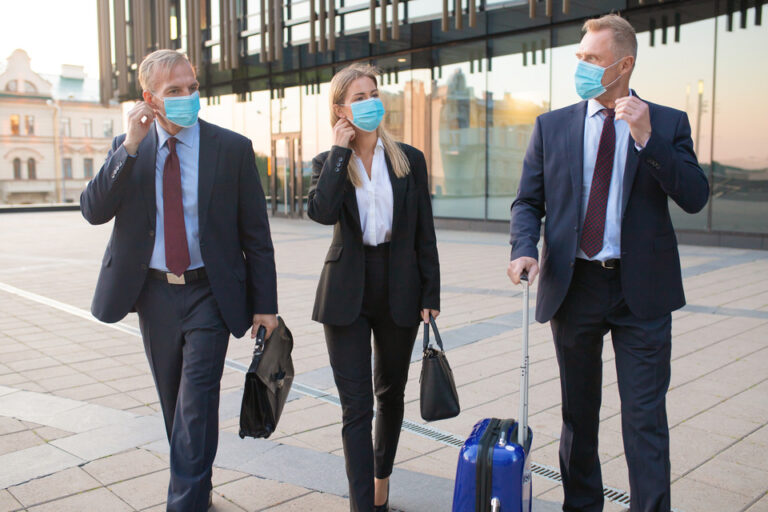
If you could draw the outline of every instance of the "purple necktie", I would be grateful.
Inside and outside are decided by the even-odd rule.
[[[180,163],[175,148],[178,139],[171,137],[167,141],[169,152],[164,164],[163,181],[163,200],[165,255],[167,268],[175,275],[181,276],[190,264],[190,257],[187,242],[184,218],[182,195]]]
[[[582,232],[580,247],[587,256],[591,258],[600,252],[603,246],[607,204],[614,160],[615,144],[614,109],[603,109],[605,116],[592,180],[587,209]]]

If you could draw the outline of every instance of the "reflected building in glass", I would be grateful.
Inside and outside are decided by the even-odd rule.
[[[332,134],[329,115],[329,82],[335,71],[355,61],[371,62],[383,71],[379,90],[387,111],[384,123],[395,137],[422,150],[427,158],[434,211],[440,225],[506,231],[510,207],[515,195],[528,143],[537,115],[579,101],[572,82],[583,20],[611,12],[621,12],[637,29],[639,46],[632,86],[642,99],[686,111],[698,159],[711,182],[712,197],[704,211],[692,217],[670,203],[680,241],[768,249],[768,96],[764,94],[768,68],[768,5],[761,1],[687,0],[602,0],[598,2],[559,0],[208,0],[99,0],[101,64],[102,98],[128,101],[138,98],[136,67],[145,54],[161,47],[185,51],[198,70],[204,106],[200,117],[251,137],[270,207],[274,215],[304,216],[313,156],[331,147]]]

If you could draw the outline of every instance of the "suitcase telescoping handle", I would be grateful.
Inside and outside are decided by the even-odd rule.
[[[528,398],[529,376],[528,334],[529,318],[529,287],[528,274],[525,270],[520,277],[523,288],[522,336],[522,352],[521,375],[519,417],[518,437],[517,442],[524,449],[528,431]]]

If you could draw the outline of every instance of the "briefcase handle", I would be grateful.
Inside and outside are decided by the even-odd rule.
[[[444,351],[444,346],[433,316],[430,313],[429,318],[429,325],[425,324],[424,325],[423,350],[426,351],[429,347],[429,328],[431,324],[431,326],[434,333],[436,342],[439,347],[441,351]]]
[[[261,324],[257,330],[254,349],[253,356],[262,356],[265,346],[266,328]]]

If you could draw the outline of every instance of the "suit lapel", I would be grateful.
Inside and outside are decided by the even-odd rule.
[[[628,201],[632,188],[637,170],[639,161],[637,153],[634,148],[635,142],[630,133],[628,139],[628,143],[626,160],[622,188],[622,195],[621,214],[624,215]],[[639,98],[633,89],[631,93]],[[649,115],[650,113],[651,106],[649,104]]]
[[[356,231],[362,238],[362,228],[361,228],[359,211],[357,203],[356,191],[354,185],[347,179],[345,184],[344,201],[352,217]]]
[[[141,174],[140,181],[140,185],[146,205],[145,209],[147,213],[150,225],[155,229],[157,212],[156,199],[156,169],[157,147],[157,131],[153,124],[148,133],[139,145],[137,159],[135,163],[135,167]]]
[[[219,149],[219,139],[218,134],[212,125],[200,119],[198,178],[198,216],[200,233],[203,233],[207,217],[208,209],[216,175]]]
[[[565,155],[573,155],[567,158],[569,165],[570,174],[572,183],[573,193],[575,200],[577,219],[580,219],[581,200],[584,164],[583,159],[585,121],[587,106],[587,102],[583,101],[573,107],[571,114],[572,117],[569,123],[568,138],[568,150]]]
[[[393,234],[398,224],[398,220],[403,209],[406,191],[407,177],[399,178],[395,175],[393,169],[389,156],[385,152],[385,158],[393,193],[393,211],[392,232]]]

